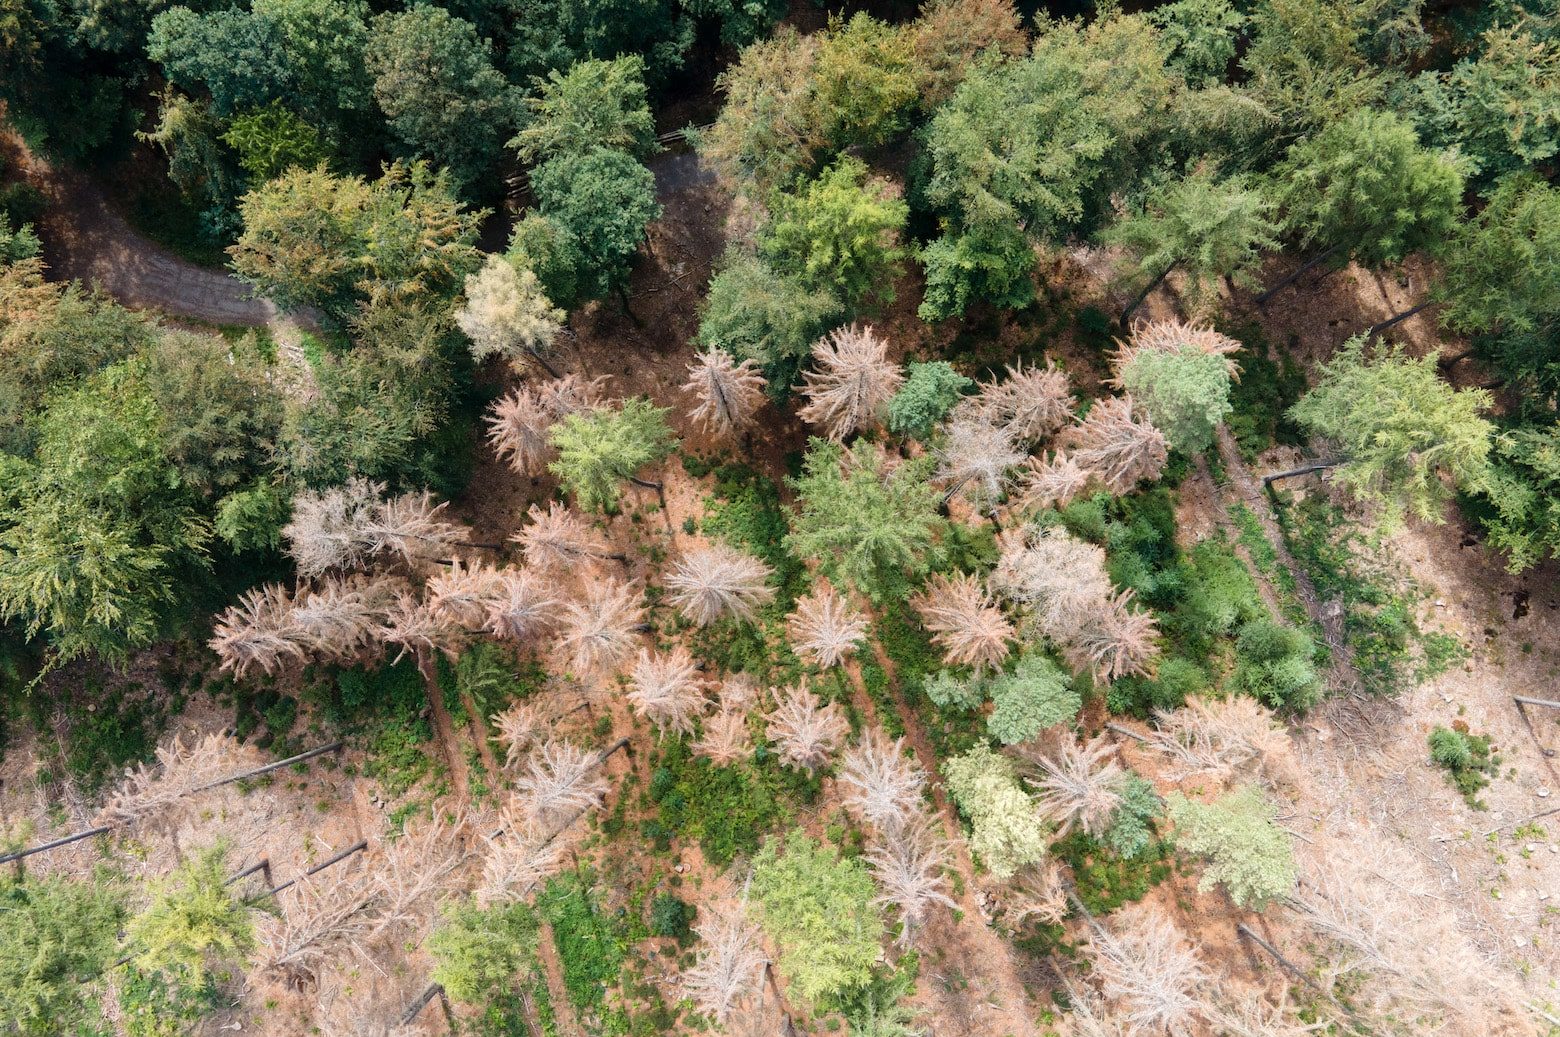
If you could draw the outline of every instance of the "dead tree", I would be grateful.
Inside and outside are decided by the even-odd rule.
[[[1019,510],[1027,510],[1065,507],[1083,494],[1093,480],[1093,473],[1085,469],[1064,451],[1058,450],[1047,459],[1030,457],[1026,468],[1018,477],[1019,490],[1015,504]]]
[[[1168,461],[1168,447],[1164,435],[1145,418],[1139,420],[1135,415],[1131,396],[1125,395],[1097,400],[1083,420],[1066,430],[1060,438],[1060,445],[1068,450],[1077,464],[1098,476],[1109,491],[1116,494],[1129,493],[1140,481],[1158,479]]]
[[[982,383],[978,394],[972,402],[976,412],[988,422],[1005,431],[1014,443],[1030,446],[1043,442],[1063,428],[1071,418],[1076,404],[1066,374],[1050,360],[1043,366],[1007,365],[1004,379]]]
[[[940,820],[921,808],[891,821],[864,857],[881,891],[876,902],[898,908],[902,925],[899,944],[909,945],[924,924],[931,908],[936,905],[957,909],[957,903],[948,894],[945,873],[950,857],[948,844],[942,833]]]
[[[978,671],[999,666],[1009,653],[1009,644],[1015,635],[1014,628],[977,576],[961,573],[951,577],[941,574],[934,577],[925,589],[912,597],[910,603],[920,616],[924,627],[933,633],[932,641],[942,649],[944,661],[951,666],[971,666]]]
[[[774,590],[765,582],[774,574],[771,568],[756,558],[723,544],[718,543],[687,551],[665,578],[669,601],[678,606],[685,616],[700,626],[707,626],[719,620],[728,618],[741,622],[751,622],[755,617],[758,609],[773,600]]]
[[[1064,836],[1077,826],[1096,839],[1103,836],[1110,826],[1121,801],[1120,788],[1127,774],[1113,758],[1114,746],[1101,735],[1081,747],[1068,735],[1052,752],[1030,749],[1024,757],[1037,769],[1038,803],[1041,810],[1057,827],[1057,835]]]
[[[793,650],[805,661],[822,669],[837,665],[856,650],[868,633],[869,625],[865,616],[854,610],[825,580],[816,581],[808,595],[797,600],[794,611],[787,617],[787,629]]]
[[[682,989],[703,1014],[723,1026],[741,1001],[761,990],[767,957],[762,948],[762,938],[758,927],[748,920],[744,905],[737,903],[727,903],[706,908],[693,928],[700,938],[700,948],[694,964],[682,975]]]
[[[905,752],[905,740],[901,738],[890,741],[880,729],[872,728],[863,733],[861,740],[844,751],[836,779],[842,788],[845,805],[861,818],[881,830],[904,823],[921,809],[927,773]]]
[[[766,382],[751,359],[738,363],[726,350],[715,348],[701,354],[688,368],[689,380],[681,387],[698,401],[690,416],[702,424],[708,432],[721,437],[729,437],[750,424],[763,400],[763,392]]]
[[[1108,599],[1091,614],[1063,648],[1063,655],[1074,669],[1089,669],[1098,683],[1107,683],[1123,676],[1149,674],[1160,653],[1157,624],[1152,613],[1131,608],[1133,592],[1128,590]]]
[[[546,741],[537,746],[527,759],[526,770],[516,779],[515,787],[525,803],[528,815],[537,827],[550,832],[571,814],[598,804],[605,796],[609,787],[606,777],[597,771],[605,756],[583,750],[566,741]]]
[[[547,574],[568,573],[596,560],[613,560],[626,563],[626,555],[611,552],[605,540],[574,512],[558,501],[550,501],[545,511],[535,504],[530,505],[527,514],[529,522],[510,538],[520,544],[527,563],[538,571]]]
[[[643,620],[644,609],[639,603],[639,592],[633,585],[607,580],[591,582],[584,601],[570,603],[565,606],[558,646],[579,670],[590,673],[605,673],[620,666],[637,643],[638,628]]]
[[[803,420],[823,427],[827,437],[838,441],[863,428],[876,424],[881,413],[902,383],[903,377],[898,365],[888,359],[886,343],[876,335],[870,326],[862,327],[854,324],[834,331],[814,344],[812,355],[815,368],[805,373],[802,394],[810,401],[797,413]]]
[[[1094,974],[1100,979],[1104,997],[1116,1003],[1129,1025],[1175,1034],[1191,1033],[1203,1015],[1204,1002],[1201,993],[1212,981],[1200,958],[1172,923],[1155,906],[1135,903],[1114,914],[1110,930],[1090,918],[1093,935],[1087,950]]]
[[[1029,610],[1031,623],[1045,636],[1063,643],[1075,637],[1085,620],[1097,612],[1113,595],[1113,586],[1106,570],[1104,549],[1078,539],[1059,527],[1028,527],[1005,530],[999,535],[1000,557],[990,581],[994,591]]]
[[[1006,498],[1011,470],[1025,460],[1025,453],[1016,447],[1005,429],[978,418],[972,420],[956,417],[945,425],[942,438],[934,449],[937,466],[933,478],[946,487],[945,500],[959,495],[978,512],[988,515]]]
[[[254,667],[271,674],[289,661],[301,662],[305,657],[306,632],[294,621],[291,596],[281,584],[267,584],[243,592],[237,603],[228,607],[217,618],[209,646],[220,659],[220,668],[242,678]]]
[[[659,728],[685,734],[692,734],[697,721],[708,705],[697,665],[685,647],[678,645],[669,652],[652,654],[642,648],[631,672],[628,699],[637,714],[649,720]]]
[[[452,624],[466,630],[479,630],[486,625],[490,607],[503,593],[504,578],[498,568],[480,561],[464,562],[458,557],[450,560],[450,564],[429,577],[425,585],[424,596],[427,608]]]
[[[523,643],[531,642],[556,624],[562,604],[552,583],[544,577],[527,569],[506,568],[499,573],[499,582],[492,597],[486,601],[483,629],[495,636]]]
[[[835,703],[821,705],[817,697],[802,685],[788,687],[781,691],[775,707],[768,716],[767,737],[776,744],[779,756],[786,765],[812,772],[825,764],[847,735],[848,725]]]

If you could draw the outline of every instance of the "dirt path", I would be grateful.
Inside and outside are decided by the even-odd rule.
[[[958,900],[964,921],[950,928],[967,939],[964,957],[971,967],[970,977],[990,978],[995,988],[991,1006],[1002,1018],[973,1020],[979,1032],[1017,1037],[1039,1037],[1034,1021],[1036,1017],[1009,944],[984,921],[985,917],[975,892],[983,888],[975,873],[973,861],[959,829],[957,814],[938,776],[937,759],[929,738],[916,713],[905,698],[895,664],[875,637],[871,642],[876,659],[885,672],[909,741],[922,768],[926,771],[935,806],[939,812],[963,888]],[[943,944],[938,949],[951,957],[960,953],[961,949]]]

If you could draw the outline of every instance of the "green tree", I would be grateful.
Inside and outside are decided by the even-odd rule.
[[[1418,76],[1420,121],[1433,143],[1456,149],[1469,160],[1480,182],[1491,183],[1509,173],[1527,170],[1551,160],[1560,149],[1560,36],[1535,33],[1531,21],[1491,28],[1484,36],[1482,52],[1459,61],[1450,72],[1425,72]]]
[[[904,127],[903,116],[916,98],[918,89],[913,61],[913,42],[909,33],[859,11],[847,21],[833,20],[822,38],[813,75],[818,107],[828,120],[826,134],[836,148],[880,145]]]
[[[1229,66],[1236,56],[1238,36],[1246,22],[1246,17],[1228,0],[1177,0],[1154,9],[1147,17],[1160,29],[1169,52],[1171,65],[1179,70],[1191,87],[1205,87],[1221,83],[1225,80]]]
[[[651,487],[660,485],[636,478],[635,472],[666,459],[676,442],[664,419],[668,409],[654,407],[647,399],[635,397],[624,401],[621,408],[599,407],[585,414],[570,414],[554,426],[549,436],[559,455],[549,467],[565,491],[573,494],[582,509],[595,511],[611,510],[617,505],[622,480]]]
[[[1554,343],[1560,332],[1560,190],[1535,176],[1519,175],[1502,180],[1479,215],[1462,225],[1446,252],[1443,278],[1434,294],[1446,304],[1441,315],[1442,323],[1459,332],[1484,332],[1489,338],[1480,343],[1504,375],[1518,383],[1529,394],[1553,407],[1560,390],[1560,350]]]
[[[1434,356],[1413,360],[1396,347],[1373,358],[1366,355],[1363,337],[1355,337],[1321,367],[1321,379],[1289,412],[1307,431],[1335,442],[1342,458],[1336,475],[1355,495],[1383,506],[1390,522],[1405,510],[1424,521],[1439,521],[1449,491],[1443,483],[1443,474],[1457,487],[1477,489],[1486,475],[1492,428],[1479,414],[1490,406],[1490,395],[1482,390],[1456,390],[1439,379]]]
[[[1034,300],[1034,285],[1031,277],[1036,261],[1035,249],[1016,226],[985,226],[957,233],[944,233],[921,250],[920,257],[925,267],[926,286],[918,314],[925,321],[939,321],[961,315],[976,301],[983,301],[995,306],[1016,309],[1027,305]]]
[[[1188,455],[1197,455],[1212,445],[1216,429],[1233,408],[1230,398],[1231,382],[1230,365],[1226,358],[1187,344],[1172,350],[1146,349],[1135,352],[1116,374],[1119,383],[1145,411],[1155,427],[1163,431],[1172,447]]]
[[[785,547],[797,557],[817,558],[821,573],[877,602],[901,597],[928,572],[938,550],[938,539],[946,524],[938,515],[939,493],[929,480],[929,458],[906,462],[889,469],[880,450],[865,441],[858,442],[848,454],[841,446],[814,438],[810,443],[799,478],[791,481],[799,503]]]
[[[566,155],[580,156],[598,147],[624,151],[642,160],[657,150],[654,121],[648,107],[644,77],[644,61],[639,55],[629,55],[609,61],[588,60],[575,63],[566,72],[552,71],[538,85],[536,93],[526,99],[525,123],[509,144],[525,162],[538,163]]]
[[[470,24],[437,6],[419,4],[400,12],[385,13],[374,17],[365,53],[366,68],[373,77],[373,93],[403,157],[430,160],[448,172],[453,184],[470,186],[494,166],[515,122],[515,100],[506,79],[492,66],[489,47]]]
[[[1439,251],[1451,238],[1461,209],[1463,177],[1452,159],[1423,149],[1412,126],[1391,113],[1364,107],[1293,145],[1277,173],[1277,197],[1282,208],[1285,230],[1298,236],[1303,244],[1326,249],[1342,258],[1352,258],[1376,270],[1419,250]]]
[[[739,360],[754,359],[763,369],[772,393],[783,394],[795,380],[815,341],[843,318],[842,304],[827,290],[807,288],[798,278],[782,275],[756,256],[734,248],[726,254],[709,286],[696,342],[704,348],[724,348]]]
[[[33,231],[31,224],[23,224],[19,227],[13,227],[12,221],[7,214],[0,212],[0,266],[8,265],[22,260],[36,258],[41,250],[41,244]]]
[[[225,122],[215,114],[211,101],[188,98],[169,87],[159,98],[158,121],[152,131],[135,134],[140,140],[157,146],[165,153],[170,178],[186,198],[200,206],[202,236],[214,245],[229,240],[235,224],[233,208],[242,186],[242,176],[224,139]]]
[[[809,838],[799,828],[782,840],[770,838],[754,857],[749,893],[758,910],[759,920],[779,948],[779,967],[789,981],[789,987],[805,1004],[816,1005],[821,999],[870,980],[885,929],[873,881],[859,858],[842,859],[831,849]]]
[[[816,152],[824,146],[827,115],[813,88],[820,41],[817,34],[802,36],[791,27],[782,27],[772,38],[754,43],[743,51],[740,60],[722,72],[715,83],[725,96],[725,102],[713,125],[695,137],[700,155],[733,190],[750,191],[761,200],[811,170]]]
[[[0,1025],[6,1032],[27,1035],[55,1035],[73,1030],[76,1024],[96,1024],[88,1015],[93,987],[114,956],[124,911],[119,892],[95,879],[75,881],[55,877],[43,879],[0,880],[0,988],[6,992],[0,1003]]]
[[[1239,175],[1220,180],[1206,167],[1193,172],[1151,193],[1143,210],[1126,217],[1100,235],[1105,242],[1126,247],[1136,260],[1126,279],[1145,286],[1121,316],[1123,327],[1146,296],[1177,268],[1187,275],[1186,292],[1193,308],[1204,305],[1222,277],[1250,287],[1256,285],[1254,274],[1262,259],[1263,251],[1279,247],[1273,204],[1247,178]]]
[[[256,16],[275,25],[282,38],[296,96],[291,97],[307,115],[337,123],[367,115],[373,107],[372,81],[363,58],[369,42],[369,7],[363,0],[253,0],[251,7]]]
[[[1071,677],[1049,658],[1039,652],[1027,652],[1020,657],[1012,672],[1001,674],[991,680],[989,688],[994,708],[987,718],[988,732],[1004,744],[1014,744],[1032,739],[1045,730],[1073,719],[1082,707],[1081,695],[1072,687]]]
[[[721,42],[731,47],[744,47],[769,35],[770,31],[787,13],[788,5],[782,0],[682,0],[682,8],[695,17],[719,20]]]
[[[1485,531],[1489,546],[1506,553],[1508,571],[1521,572],[1547,559],[1560,557],[1560,427],[1553,426],[1517,428],[1496,438],[1491,469],[1472,512]]]
[[[484,908],[469,900],[459,900],[445,906],[427,944],[436,962],[431,979],[442,985],[450,998],[460,1003],[481,1004],[521,983],[534,969],[540,923],[534,910],[524,903],[499,904]]]
[[[1302,631],[1259,618],[1244,625],[1240,630],[1236,648],[1236,666],[1230,680],[1234,687],[1258,699],[1271,708],[1304,711],[1319,702],[1326,692],[1312,661],[1315,645]]]
[[[888,404],[887,425],[896,435],[923,440],[930,436],[934,428],[975,384],[973,380],[960,374],[947,361],[934,361],[926,363],[910,362],[905,382]]]
[[[170,876],[153,885],[150,903],[126,924],[125,941],[132,950],[131,965],[140,972],[163,976],[171,985],[198,988],[210,983],[209,973],[220,966],[236,964],[255,945],[249,905],[235,895],[227,883],[225,848],[218,847],[185,860]]]
[[[179,600],[182,582],[206,567],[210,524],[178,488],[178,479],[164,455],[162,411],[128,365],[122,363],[53,398],[39,421],[37,449],[31,462],[0,458],[5,467],[0,493],[0,619],[21,622],[29,638],[46,634],[62,660],[91,652],[116,660],[155,637],[166,609]]]
[[[558,227],[566,247],[576,254],[577,300],[598,299],[617,291],[627,310],[627,286],[632,259],[645,237],[648,224],[661,216],[661,207],[656,200],[654,176],[649,169],[624,152],[598,148],[579,154],[565,154],[544,163],[533,172],[531,180],[541,214]],[[554,297],[554,301],[567,307],[566,299]]]
[[[261,106],[286,96],[293,86],[284,38],[278,26],[267,17],[239,9],[221,9],[202,14],[183,6],[175,6],[154,17],[147,41],[147,57],[160,65],[170,82],[188,90],[205,89],[218,115],[227,116],[242,108]]]
[[[234,116],[221,139],[237,152],[240,167],[257,182],[266,182],[293,166],[308,169],[324,164],[329,152],[315,127],[277,101],[265,107],[250,110]]]
[[[338,177],[323,169],[293,169],[245,196],[241,204],[244,230],[230,251],[234,271],[264,295],[289,308],[315,307],[344,323],[363,300],[380,297],[402,301],[452,297],[482,260],[474,245],[482,213],[467,212],[452,193],[448,179],[422,163],[389,165],[379,180],[369,183],[359,177]]]
[[[1382,91],[1382,80],[1375,75],[1364,51],[1370,36],[1370,5],[1352,0],[1263,0],[1252,7],[1247,26],[1250,42],[1240,60],[1254,98],[1277,116],[1277,132],[1269,139],[1281,142],[1338,120],[1378,99]]]
[[[1046,853],[1049,831],[1037,806],[1020,785],[1013,762],[991,751],[987,745],[980,744],[965,754],[945,761],[943,769],[949,793],[972,827],[968,845],[984,866],[999,879],[1009,878],[1019,870],[1043,859]]]
[[[1206,804],[1191,800],[1177,792],[1169,797],[1169,816],[1175,828],[1175,844],[1179,850],[1204,858],[1207,864],[1198,885],[1201,892],[1222,884],[1238,907],[1261,907],[1290,893],[1298,876],[1290,837],[1276,824],[1277,810],[1257,786],[1247,785]]]
[[[904,202],[887,194],[884,185],[868,181],[868,168],[855,158],[842,158],[809,182],[798,184],[795,192],[776,195],[771,204],[771,219],[760,234],[760,250],[778,271],[796,276],[806,288],[830,290],[852,306],[869,297],[891,302],[904,253],[897,245],[909,211]]]

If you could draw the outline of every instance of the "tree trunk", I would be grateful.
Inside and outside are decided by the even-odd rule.
[[[330,858],[308,869],[298,878],[292,879],[246,900],[245,903],[255,903],[276,895],[296,885],[300,879],[312,876],[367,848],[367,840],[360,840],[352,846],[334,855]]]
[[[1468,349],[1453,355],[1439,358],[1437,362],[1438,366],[1443,370],[1448,369],[1460,362],[1474,355],[1475,350]]]
[[[1432,299],[1419,304],[1369,328],[1366,333],[1367,338],[1374,336],[1387,329],[1411,317],[1430,306],[1434,305],[1437,301]]]
[[[1326,460],[1312,463],[1288,470],[1267,475],[1263,477],[1263,484],[1265,488],[1270,488],[1273,482],[1288,478],[1308,474],[1338,466],[1341,462],[1334,460]]]
[[[1146,299],[1169,275],[1179,264],[1179,260],[1170,264],[1133,299],[1123,312],[1119,321],[1120,326],[1123,330],[1127,330],[1130,317],[1142,304]]]
[[[526,350],[534,361],[542,367],[551,377],[556,378],[562,377],[561,373],[553,366],[539,350],[533,349]]]
[[[623,312],[637,328],[644,328],[644,323],[631,309],[629,296],[626,285],[619,285],[617,292]]]
[[[1306,262],[1299,268],[1256,296],[1253,301],[1259,306],[1263,306],[1270,298],[1327,259],[1337,251],[1338,246],[1333,246],[1318,254]]]
[[[443,995],[444,990],[441,984],[431,983],[403,1012],[398,1021],[400,1026],[408,1026],[421,1012],[434,999]]]

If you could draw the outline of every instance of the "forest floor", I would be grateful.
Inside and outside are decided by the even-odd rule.
[[[1374,828],[1435,877],[1437,894],[1480,950],[1540,1002],[1553,1003],[1560,956],[1554,923],[1560,898],[1560,815],[1533,817],[1560,803],[1560,780],[1547,753],[1560,747],[1560,714],[1536,709],[1528,727],[1510,696],[1553,698],[1560,683],[1560,572],[1552,565],[1513,577],[1455,519],[1442,526],[1413,526],[1373,540],[1362,525],[1352,541],[1371,579],[1401,594],[1419,627],[1454,637],[1467,653],[1436,676],[1410,681],[1392,700],[1347,694],[1293,726],[1303,771],[1286,825],[1300,840],[1320,842],[1355,822]],[[716,458],[722,449],[688,421],[681,391],[704,288],[731,227],[750,219],[686,154],[665,156],[655,165],[665,216],[653,226],[631,284],[631,312],[599,303],[573,314],[562,366],[588,376],[610,375],[609,395],[645,395],[664,407],[691,458]],[[450,784],[437,764],[408,788],[391,791],[362,746],[248,792],[232,788],[183,816],[167,831],[135,838],[146,875],[166,871],[169,854],[215,824],[236,840],[232,862],[269,859],[278,881],[421,810],[492,810],[492,799]],[[1102,342],[1082,332],[1073,317],[1087,305],[1111,313],[1120,302],[1102,286],[1112,258],[1094,249],[1052,260],[1042,305],[1012,319],[980,314],[962,331],[927,328],[915,320],[913,274],[875,322],[905,355],[951,354],[977,367],[1045,354],[1062,359],[1085,393],[1099,384]],[[1043,968],[1028,963],[982,919],[981,877],[961,855],[962,915],[942,914],[929,929],[920,1002],[938,1035],[1034,1034],[1050,993]],[[79,230],[43,225],[55,276],[84,276],[124,299],[223,324],[266,323],[274,318],[230,279],[195,267],[164,269],[165,254],[139,236],[87,185],[58,180],[70,211],[87,214]],[[1381,278],[1352,268],[1293,286],[1260,312],[1238,291],[1224,309],[1308,368],[1352,334],[1418,301],[1423,273],[1411,264],[1403,277]],[[94,793],[77,782],[67,760],[72,712],[61,709],[49,734],[17,732],[0,766],[0,817],[13,834],[22,823],[38,838],[78,828],[92,818]],[[625,512],[606,522],[606,533],[633,558],[628,577],[694,542],[714,480],[671,460],[664,469],[666,511],[652,492],[631,488]],[[1235,936],[1234,924],[1248,917],[1180,873],[1150,892],[1209,958],[1249,983],[1269,984],[1275,967]],[[607,912],[626,907],[633,889],[665,881],[707,895],[730,884],[695,845],[679,846],[672,857],[634,850],[632,838],[578,850],[602,869]],[[655,744],[619,696],[606,687],[591,695],[591,708],[559,721],[561,732],[596,746],[630,733],[637,742],[608,765],[620,797],[633,800],[627,831],[636,832],[641,792],[650,782]],[[454,510],[482,541],[501,541],[520,526],[527,506],[553,495],[552,479],[517,476],[479,445],[477,476]],[[1425,741],[1433,726],[1460,723],[1493,738],[1502,766],[1475,809],[1428,760]],[[1227,471],[1190,476],[1179,490],[1182,547],[1232,527],[1242,483]],[[741,460],[781,485],[807,434],[789,410],[767,412]],[[151,699],[164,683],[152,657],[118,676],[73,666],[50,680],[49,695],[66,704],[103,682]],[[255,989],[237,1012],[214,1019],[208,1033],[242,1020],[243,1032],[297,1033],[283,993]],[[233,705],[196,690],[168,731],[216,731],[234,723]],[[579,1029],[550,941],[544,941],[543,970],[565,1034]],[[1443,349],[1431,312],[1395,327],[1392,336],[1419,354]],[[34,870],[84,873],[100,860],[95,843],[33,859]],[[1307,937],[1277,908],[1263,916],[1262,933],[1298,958]],[[468,763],[467,750],[481,756],[469,725],[445,733],[444,755]],[[827,784],[806,825],[818,835],[838,812],[836,794]],[[1291,464],[1296,448],[1280,446],[1251,463],[1255,476]],[[1314,478],[1290,489],[1280,510],[1331,494]],[[1144,317],[1171,315],[1176,297],[1163,290],[1150,299]],[[548,689],[558,714],[572,705],[577,688]],[[1269,602],[1282,604],[1285,593],[1254,566]],[[658,954],[645,954],[647,975],[672,972]],[[1123,742],[1130,761],[1153,774],[1147,754]],[[903,708],[919,753],[932,751]],[[443,1032],[432,1010],[422,1017],[429,1032]],[[424,960],[416,950],[407,960],[416,973]]]

